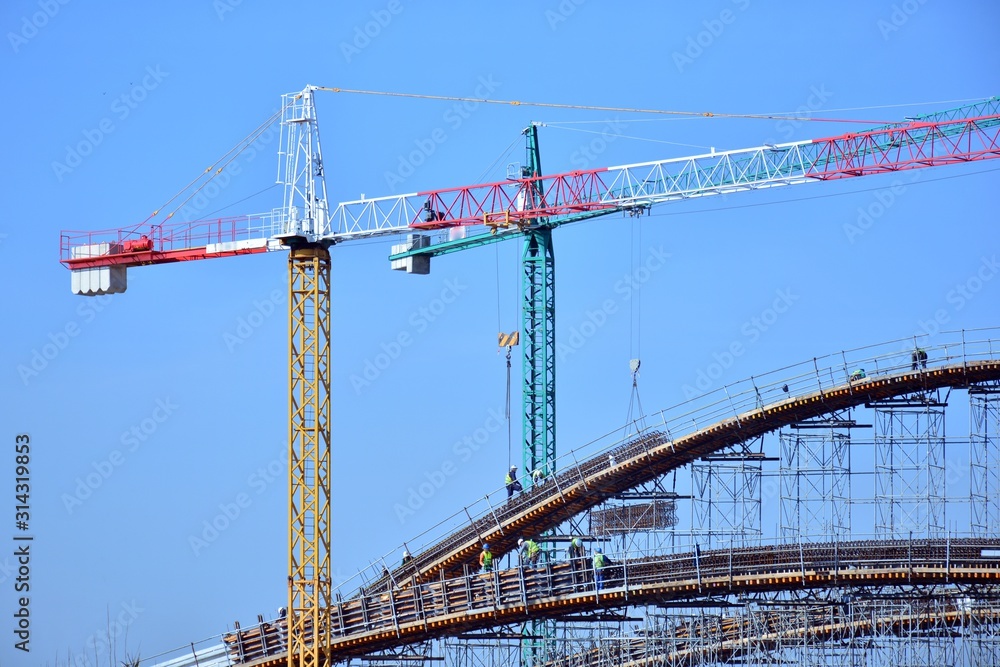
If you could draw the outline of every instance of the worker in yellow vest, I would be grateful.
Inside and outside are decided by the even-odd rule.
[[[527,566],[533,567],[537,565],[540,558],[541,551],[539,546],[535,541],[530,538],[526,540],[522,538],[518,540],[518,545],[521,550],[522,563]]]
[[[512,464],[506,476],[505,481],[507,492],[507,497],[508,501],[512,498],[515,492],[519,492],[523,490],[521,483],[517,480],[517,467]]]
[[[489,548],[489,543],[484,543],[480,554],[479,561],[482,573],[492,572],[493,568],[493,555]]]
[[[596,548],[593,557],[593,562],[595,577],[596,588],[598,591],[602,589],[603,585],[603,570],[608,564],[608,559],[604,556],[601,548]]]

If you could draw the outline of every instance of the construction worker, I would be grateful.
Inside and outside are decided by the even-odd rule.
[[[585,583],[586,564],[585,560],[586,552],[581,539],[578,537],[573,537],[567,550],[567,553],[571,563],[573,583],[576,585]]]
[[[512,498],[515,492],[521,492],[523,488],[517,477],[517,467],[512,464],[506,476],[505,481],[507,492],[507,497],[508,501]]]
[[[536,486],[544,482],[544,472],[539,468],[537,468],[531,473],[533,485]]]
[[[593,558],[593,562],[595,577],[596,588],[599,592],[603,586],[603,570],[608,564],[608,559],[603,554],[602,549],[598,547],[595,551]]]
[[[412,561],[412,557],[408,550],[404,550],[402,558],[401,566],[405,566]]]
[[[522,563],[527,566],[533,567],[537,565],[540,558],[541,551],[539,546],[535,541],[530,538],[526,540],[522,538],[518,540],[518,545],[521,550],[521,555]]]
[[[918,370],[918,367],[927,368],[927,360],[928,356],[925,350],[921,348],[917,348],[911,355],[912,366],[912,370]]]
[[[480,554],[479,561],[481,572],[486,573],[492,572],[493,568],[493,555],[489,548],[489,543],[484,543]]]
[[[851,372],[849,379],[852,382],[864,379],[866,378],[866,372],[862,367]]]

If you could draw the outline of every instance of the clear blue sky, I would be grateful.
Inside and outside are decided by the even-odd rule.
[[[955,105],[934,102],[1000,95],[1000,6],[983,0],[827,3],[522,1],[441,5],[400,0],[352,3],[215,1],[152,3],[11,0],[1,8],[5,152],[0,267],[7,288],[3,339],[0,483],[9,517],[0,539],[13,535],[14,436],[31,434],[32,653],[13,650],[14,579],[0,573],[0,661],[4,665],[49,665],[81,652],[110,616],[133,612],[128,643],[147,656],[273,612],[286,596],[285,480],[287,315],[270,295],[284,290],[285,256],[279,254],[132,270],[128,294],[101,300],[74,297],[57,253],[59,230],[122,227],[142,220],[275,110],[282,94],[311,85],[610,106],[744,113],[806,111],[813,116],[887,121]],[[948,328],[996,326],[1000,289],[995,262],[997,165],[982,163],[663,206],[637,228],[618,217],[556,231],[559,360],[558,437],[562,451],[622,424],[630,395],[629,357],[642,357],[641,400],[647,408],[668,407],[735,341],[746,346],[718,382],[733,380],[829,352],[917,333],[941,312]],[[429,277],[389,272],[388,241],[334,249],[334,570],[345,576],[500,484],[509,455],[505,428],[465,462],[452,447],[503,409],[505,375],[495,333],[518,328],[518,247],[513,243],[435,259]],[[648,116],[496,106],[459,114],[449,103],[328,94],[318,97],[329,188],[333,201],[465,184],[501,176],[505,162],[523,159],[519,131],[530,122],[598,121],[541,129],[542,164],[549,173],[842,133],[859,127],[843,123],[703,119],[668,121]],[[273,184],[277,141],[271,138],[226,189],[197,209],[201,214],[259,212],[280,205],[280,191]],[[394,506],[449,460],[459,470],[417,513],[400,520]],[[414,341],[368,386],[350,382],[401,332]],[[231,526],[198,550],[190,540],[242,493],[251,500]],[[670,256],[631,299],[615,288],[623,276],[658,253]],[[582,346],[572,335],[609,298],[616,310]],[[792,305],[765,329],[754,324],[782,293]],[[439,138],[411,174],[399,164],[431,136]],[[459,296],[432,320],[419,314],[447,289]],[[980,271],[991,276],[965,297],[958,290]],[[49,357],[35,375],[22,372],[48,346]],[[241,320],[254,322],[251,335],[233,344]],[[97,488],[77,489],[87,478],[104,470]],[[11,566],[9,545],[0,549],[0,565]],[[486,171],[513,141],[512,155]]]

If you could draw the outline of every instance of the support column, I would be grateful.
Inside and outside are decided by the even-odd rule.
[[[977,537],[1000,537],[1000,384],[971,386],[969,390],[971,417],[970,439],[971,453],[971,481],[970,488],[972,515],[972,528]]]
[[[289,602],[288,607],[289,667],[328,667],[329,661],[324,652],[330,641],[328,616],[331,602],[330,527],[330,326],[330,254],[322,245],[310,244],[292,247],[289,257],[290,353],[289,448]]]

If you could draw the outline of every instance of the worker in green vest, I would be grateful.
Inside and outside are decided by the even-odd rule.
[[[518,540],[518,545],[521,549],[521,553],[522,563],[527,566],[533,567],[537,565],[540,558],[541,551],[539,546],[535,541],[530,538],[526,540],[522,538]]]
[[[608,559],[604,556],[601,548],[596,548],[593,557],[593,562],[595,577],[596,588],[598,591],[602,589],[603,585],[603,570],[608,564]]]
[[[573,537],[567,550],[567,554],[570,560],[572,573],[572,577],[574,585],[583,584],[586,580],[585,576],[586,570],[586,551],[583,545],[582,540],[578,537]]]
[[[492,572],[493,568],[493,555],[489,548],[489,544],[484,542],[479,559],[479,563],[481,567],[481,571],[484,573]]]

